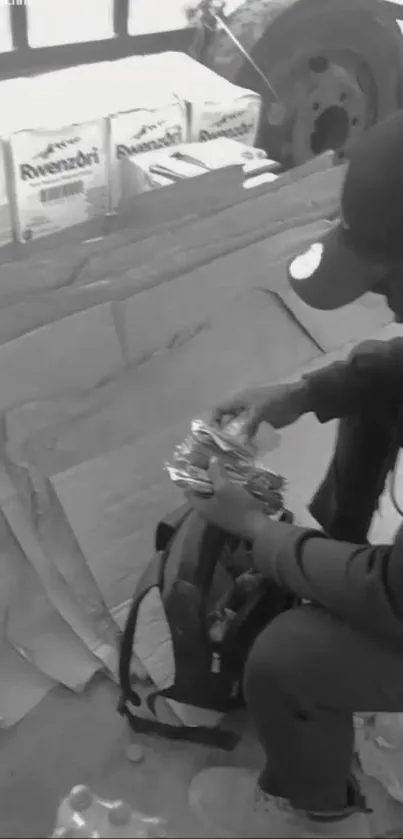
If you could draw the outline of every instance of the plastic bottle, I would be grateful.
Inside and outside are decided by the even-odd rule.
[[[100,827],[100,836],[104,839],[118,839],[118,837],[136,837],[136,839],[142,837],[147,838],[147,832],[143,825],[134,819],[132,811],[129,805],[122,803],[105,814],[105,819]]]
[[[100,835],[97,831],[89,830],[85,827],[75,828],[58,828],[54,831],[52,835],[52,839],[100,839]]]
[[[159,818],[149,817],[135,811],[127,804],[122,801],[111,801],[99,798],[87,786],[78,786],[73,788],[69,794],[63,801],[58,810],[56,828],[52,835],[52,839],[107,839],[119,839],[127,836],[133,839],[154,839],[167,836],[163,828],[163,824]]]
[[[99,830],[101,839],[124,839],[124,837],[131,837],[131,839],[153,839],[157,837],[165,837],[166,833],[162,828],[161,821],[157,818],[147,817],[132,810],[128,804],[122,802],[105,812],[105,818]]]
[[[374,730],[375,732],[375,739],[379,748],[388,749],[399,750],[403,749],[403,713],[385,713],[376,714]]]
[[[100,801],[86,785],[78,785],[72,789],[68,795],[62,802],[59,807],[57,817],[57,829],[70,831],[73,830],[85,831],[80,835],[85,835],[92,836],[93,831],[97,832],[99,822],[103,816]]]

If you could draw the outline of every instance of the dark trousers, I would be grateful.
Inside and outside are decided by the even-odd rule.
[[[351,773],[354,743],[353,713],[369,711],[403,712],[403,655],[354,631],[345,623],[318,607],[307,605],[285,612],[273,621],[258,638],[251,651],[245,671],[245,694],[248,707],[266,757],[266,765],[261,778],[261,787],[268,792],[289,799],[296,808],[321,812],[342,809],[346,806],[347,782]],[[349,418],[340,422],[336,449],[326,477],[311,503],[311,512],[326,532],[334,538],[359,543],[364,542],[388,472],[396,456],[396,449],[391,451],[391,438],[394,427],[390,417],[383,421],[375,416]]]

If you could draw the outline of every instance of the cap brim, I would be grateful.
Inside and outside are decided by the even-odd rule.
[[[288,278],[293,289],[304,302],[311,307],[323,310],[333,310],[352,302],[371,290],[376,283],[378,275],[374,260],[359,253],[352,244],[348,232],[338,224],[303,253],[293,259],[288,266]]]

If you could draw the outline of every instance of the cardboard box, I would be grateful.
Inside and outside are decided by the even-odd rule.
[[[147,77],[154,76],[164,79],[164,84],[169,86],[185,104],[188,118],[188,132],[187,141],[192,142],[203,142],[221,137],[237,140],[248,145],[254,145],[260,121],[261,99],[257,93],[235,85],[230,82],[184,53],[167,52],[159,55],[145,56]]]
[[[166,150],[154,151],[136,155],[127,166],[127,160],[122,160],[121,173],[121,201],[130,200],[134,195],[167,185],[171,185],[187,178],[193,178],[221,168],[237,166],[243,166],[245,172],[248,167],[260,163],[268,163],[265,152],[226,138],[217,138],[206,143],[188,143]],[[242,175],[240,171],[239,177],[241,182]]]
[[[186,139],[187,128],[185,107],[173,93],[158,98],[148,97],[149,104],[139,104],[131,110],[113,115],[110,120],[110,193],[111,207],[116,208],[124,200],[139,191],[137,183],[135,162],[139,156],[145,153],[158,151],[182,144]],[[132,161],[134,165],[133,171],[131,165]]]
[[[25,242],[54,233],[77,224],[105,214],[109,205],[108,168],[108,149],[107,120],[102,119],[61,128],[25,130],[11,134],[9,143],[12,190],[11,199],[15,232],[18,242]]]

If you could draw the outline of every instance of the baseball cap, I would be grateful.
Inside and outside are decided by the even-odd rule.
[[[352,150],[342,189],[339,221],[319,240],[293,259],[288,266],[288,275],[291,286],[301,299],[312,307],[325,310],[336,309],[349,303],[375,288],[380,276],[379,266],[403,259],[403,109],[367,131]]]

